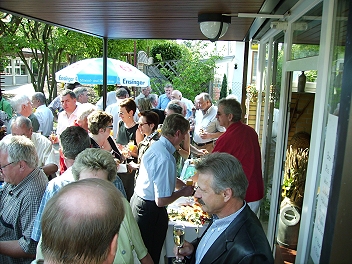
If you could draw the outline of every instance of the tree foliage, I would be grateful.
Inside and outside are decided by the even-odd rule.
[[[49,96],[49,101],[57,95],[57,85],[54,77],[56,72],[67,65],[86,58],[103,57],[103,40],[99,38],[87,35],[35,21],[29,20],[25,18],[11,15],[0,12],[0,53],[1,63],[6,67],[6,56],[19,57],[24,63],[35,90],[43,92],[45,86],[48,88]],[[155,44],[167,42],[163,40],[108,40],[108,57],[114,58],[126,61],[126,53],[133,54],[141,50],[148,51]],[[24,49],[28,49],[31,53],[32,61],[31,65],[27,61]],[[134,64],[133,56],[129,56],[133,59],[129,62]]]
[[[228,97],[227,96],[227,91],[228,93],[227,88],[228,88],[227,85],[227,78],[226,74],[224,74],[222,82],[222,84],[220,92],[220,99]]]
[[[176,43],[172,41],[166,41],[168,42],[158,44],[154,46],[151,50],[151,55],[154,59],[156,63],[157,62],[172,60],[177,60],[181,59],[182,55],[182,48]]]
[[[185,98],[194,99],[196,95],[202,92],[208,92],[209,88],[209,84],[213,81],[216,64],[215,66],[216,60],[220,59],[220,56],[216,55],[214,51],[206,52],[207,48],[207,44],[201,40],[197,42],[187,42],[182,46],[182,57],[178,62],[176,67],[178,74],[173,76],[172,81],[174,88],[180,90]]]

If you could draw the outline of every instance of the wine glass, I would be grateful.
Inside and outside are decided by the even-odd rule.
[[[173,232],[174,242],[178,249],[182,247],[184,242],[185,230],[185,226],[182,224],[175,224],[173,228]],[[172,262],[175,264],[180,263],[184,263],[183,259],[180,259],[176,257],[176,259]]]

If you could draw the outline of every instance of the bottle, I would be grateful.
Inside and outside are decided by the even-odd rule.
[[[298,78],[298,82],[297,91],[300,92],[305,92],[306,78],[305,73],[304,75],[304,71],[303,70],[301,76],[300,74]]]

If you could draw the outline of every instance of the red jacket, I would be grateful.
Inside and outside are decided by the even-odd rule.
[[[213,152],[225,152],[231,154],[239,160],[247,177],[249,183],[245,199],[248,202],[258,201],[264,197],[264,186],[261,167],[261,154],[258,140],[258,136],[254,129],[247,125],[245,125],[240,121],[230,125],[226,130],[226,132],[221,135],[216,142]]]

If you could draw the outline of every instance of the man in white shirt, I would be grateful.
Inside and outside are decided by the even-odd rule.
[[[11,127],[12,135],[17,136],[23,135],[30,139],[33,143],[37,152],[38,156],[38,166],[42,168],[44,172],[49,178],[53,176],[58,170],[58,164],[59,158],[58,153],[55,152],[49,139],[39,133],[33,133],[32,123],[29,118],[23,116],[19,116],[12,122]]]
[[[196,97],[195,101],[199,110],[196,111],[193,138],[194,145],[199,149],[206,149],[210,153],[212,152],[216,139],[220,136],[225,132],[225,128],[220,125],[216,117],[217,113],[217,107],[213,105],[210,95],[207,93],[202,93],[197,96]]]
[[[64,129],[65,130],[67,127],[75,125],[74,124],[74,122],[77,118],[77,113],[79,106],[77,103],[76,96],[74,92],[70,90],[66,89],[61,94],[61,103],[64,110],[58,114],[58,116],[57,135],[60,135]]]
[[[32,95],[32,106],[37,109],[36,110],[34,114],[37,118],[39,123],[39,130],[43,133],[41,134],[47,137],[48,137],[53,129],[53,119],[54,117],[52,112],[46,105],[45,95],[41,92],[37,92]]]
[[[105,111],[106,112],[113,116],[113,138],[116,138],[117,134],[118,124],[121,119],[119,116],[120,108],[120,102],[126,98],[130,98],[129,97],[128,91],[124,88],[118,88],[116,91],[116,103],[114,103],[108,106],[107,107]]]
[[[75,92],[77,102],[81,103],[82,104],[87,103],[88,101],[88,91],[86,87],[80,86],[81,87],[77,87],[73,89],[74,94]]]

